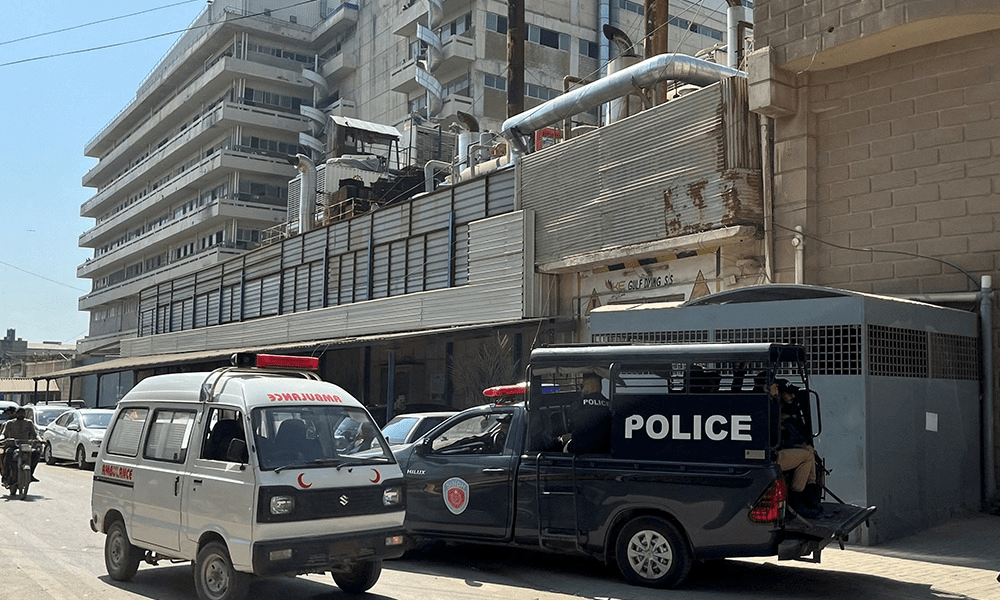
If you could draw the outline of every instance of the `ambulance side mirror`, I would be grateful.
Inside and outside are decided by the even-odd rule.
[[[226,460],[229,462],[236,462],[246,464],[248,461],[248,449],[246,441],[239,439],[233,439],[228,446],[226,454]]]

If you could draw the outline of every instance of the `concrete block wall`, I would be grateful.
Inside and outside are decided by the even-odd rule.
[[[815,119],[815,173],[814,234],[853,250],[821,246],[813,249],[815,283],[870,292],[898,294],[927,293],[974,289],[974,283],[950,266],[917,255],[933,257],[952,262],[973,273],[996,274],[1000,269],[1000,76],[1000,30],[955,39],[812,74],[806,89]],[[866,253],[858,248],[870,248],[897,253]]]

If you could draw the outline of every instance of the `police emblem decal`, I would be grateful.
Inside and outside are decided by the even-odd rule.
[[[469,496],[469,484],[460,478],[454,477],[444,482],[442,494],[446,506],[452,513],[457,515],[463,513],[468,506]]]

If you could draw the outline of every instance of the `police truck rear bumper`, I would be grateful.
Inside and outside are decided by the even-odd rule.
[[[298,574],[322,572],[333,569],[345,563],[369,560],[399,558],[405,549],[402,527],[360,532],[356,534],[333,535],[260,542],[253,543],[253,572],[258,575]]]

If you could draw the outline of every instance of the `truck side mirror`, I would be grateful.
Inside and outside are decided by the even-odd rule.
[[[432,443],[430,437],[423,437],[417,444],[414,450],[417,455],[422,456],[426,455],[430,453],[432,449]]]

